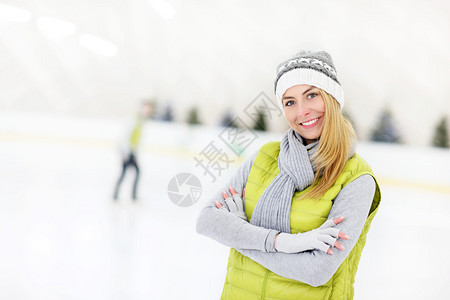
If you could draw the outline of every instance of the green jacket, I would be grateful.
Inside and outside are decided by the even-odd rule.
[[[329,281],[322,286],[314,287],[302,282],[282,277],[272,272],[234,249],[231,249],[228,263],[226,279],[221,299],[231,300],[294,299],[352,299],[354,291],[353,285],[362,250],[365,244],[367,234],[372,220],[376,213],[380,200],[380,191],[377,183],[376,190],[369,215],[356,245]],[[290,221],[292,233],[306,232],[318,227],[326,221],[336,196],[345,185],[362,175],[369,174],[375,178],[370,167],[359,155],[355,154],[347,163],[343,171],[334,184],[319,200],[305,199],[301,200],[298,198],[310,188],[294,193],[292,201]],[[248,220],[250,220],[257,202],[266,188],[279,173],[278,164],[278,156],[280,149],[280,142],[270,142],[261,147],[252,166],[245,189],[245,206]]]

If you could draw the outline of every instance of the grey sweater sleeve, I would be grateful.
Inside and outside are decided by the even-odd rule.
[[[201,234],[211,238],[227,246],[237,249],[252,249],[262,253],[267,252],[275,252],[274,246],[275,235],[280,231],[255,226],[241,219],[226,211],[217,209],[215,205],[215,201],[219,201],[222,205],[226,206],[222,194],[223,189],[228,193],[228,187],[233,187],[238,193],[242,194],[242,190],[244,189],[252,166],[258,152],[256,151],[246,159],[246,161],[239,167],[234,175],[225,185],[212,196],[205,207],[201,211],[197,219],[196,227],[196,231]]]
[[[345,215],[346,219],[335,227],[350,236],[349,240],[339,239],[339,242],[344,246],[344,250],[333,249],[334,254],[330,255],[318,250],[292,254],[288,254],[279,252],[275,253],[265,253],[260,251],[250,250],[238,250],[239,252],[257,262],[278,275],[303,282],[315,287],[325,284],[333,275],[354,247],[361,233],[370,209],[375,191],[375,182],[371,175],[362,175],[344,187],[335,199],[328,218],[334,218]]]

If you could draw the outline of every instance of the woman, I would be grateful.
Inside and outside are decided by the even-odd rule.
[[[224,188],[215,195],[199,215],[197,222],[197,232],[212,238],[225,245],[231,247],[222,299],[352,299],[354,278],[370,224],[377,210],[380,200],[380,190],[370,167],[354,150],[356,144],[354,132],[349,122],[343,118],[341,112],[344,102],[343,90],[336,76],[336,71],[330,55],[325,52],[302,51],[295,56],[279,65],[275,85],[276,98],[291,128],[284,135],[281,142],[270,142],[264,145],[244,162]],[[245,207],[242,201],[245,187]]]

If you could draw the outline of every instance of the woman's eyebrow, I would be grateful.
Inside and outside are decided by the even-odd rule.
[[[289,99],[295,99],[295,97],[291,96],[286,96],[282,98],[282,100]]]
[[[304,95],[310,91],[314,89],[316,89],[316,87],[312,86],[306,90],[301,94]],[[289,99],[295,99],[295,97],[291,96],[286,96],[282,98],[282,100]]]
[[[315,89],[315,87],[311,87],[302,93],[304,94],[302,95],[306,95],[305,94],[313,89]]]

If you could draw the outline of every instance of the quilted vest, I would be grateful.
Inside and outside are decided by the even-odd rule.
[[[322,286],[314,287],[302,282],[282,277],[272,272],[234,249],[230,250],[226,279],[221,298],[225,300],[268,300],[309,299],[313,300],[324,299],[353,299],[354,290],[353,285],[362,250],[366,241],[366,236],[373,218],[377,211],[380,200],[380,190],[376,182],[376,190],[370,211],[360,236],[355,246],[329,281]],[[318,227],[327,220],[335,198],[343,187],[361,175],[368,174],[374,177],[370,167],[359,155],[355,154],[348,162],[333,186],[318,200],[308,199],[298,199],[302,194],[312,187],[294,193],[292,201],[290,219],[291,233],[306,232]],[[254,209],[263,192],[279,172],[278,165],[278,156],[280,149],[280,142],[269,142],[261,147],[252,166],[245,189],[245,207],[248,220],[250,220]]]
[[[129,142],[130,142],[130,150],[132,151],[136,151],[141,138],[142,131],[143,125],[143,119],[140,115],[136,116]]]

